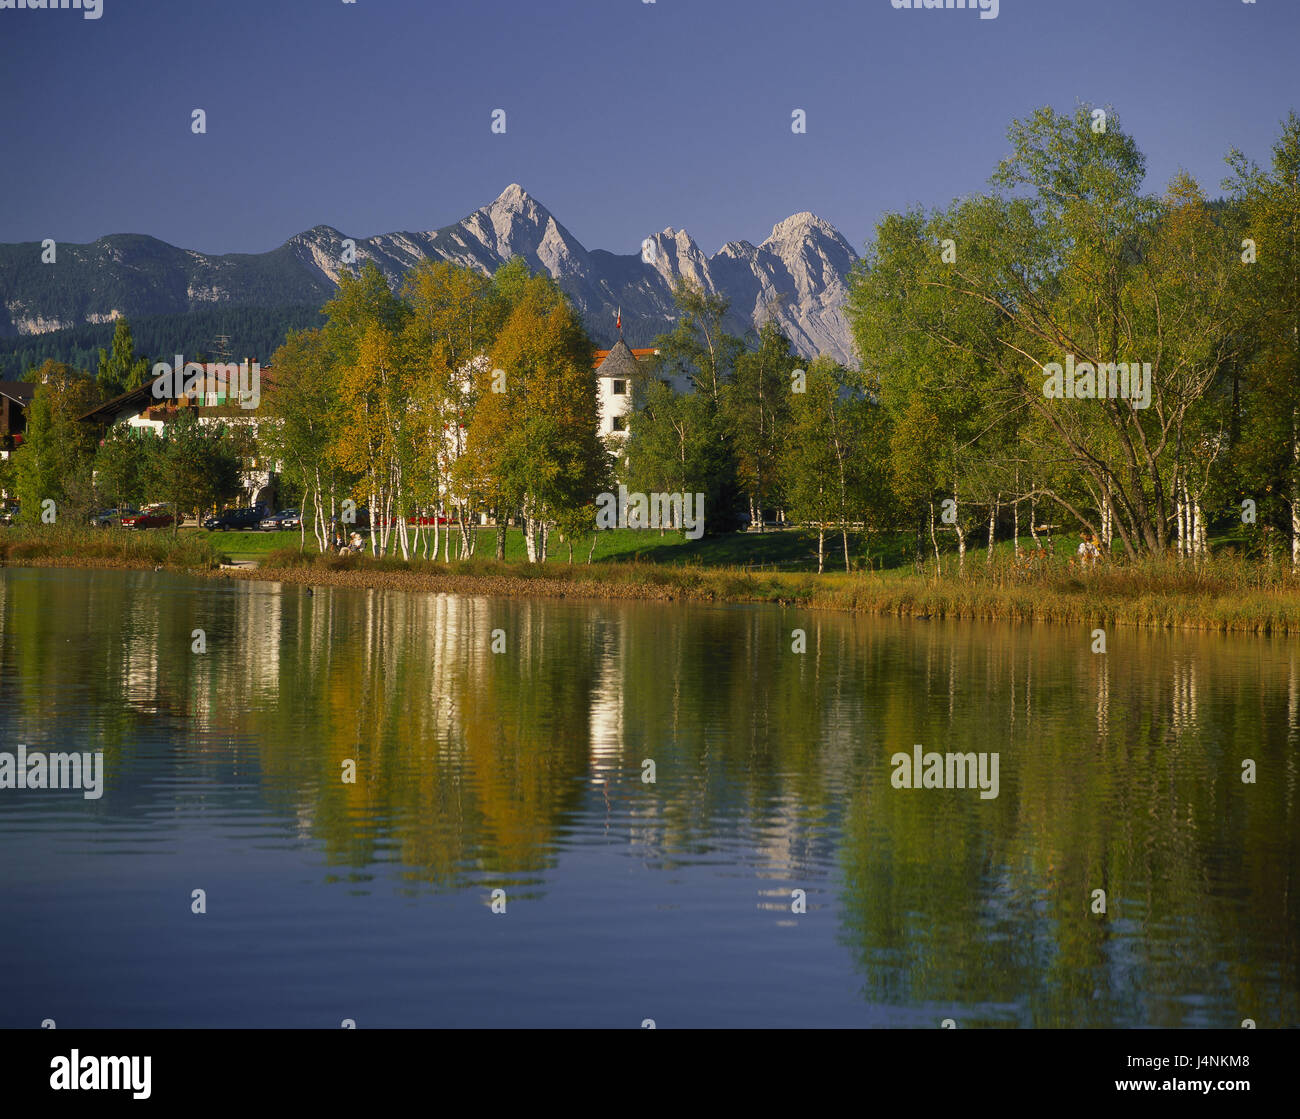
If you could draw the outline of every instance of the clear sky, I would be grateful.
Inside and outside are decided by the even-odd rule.
[[[102,18],[87,21],[81,11],[0,10],[0,241],[89,241],[108,233],[139,232],[206,252],[261,252],[320,222],[356,236],[449,225],[519,181],[588,247],[634,253],[645,235],[669,226],[688,229],[708,253],[730,239],[762,240],[783,217],[808,209],[836,225],[859,251],[882,213],[916,203],[933,205],[981,188],[1006,147],[1007,124],[1045,104],[1067,111],[1080,101],[1114,106],[1147,155],[1152,190],[1182,165],[1216,195],[1233,145],[1263,161],[1287,111],[1300,108],[1300,0],[1001,0],[996,20],[957,10],[894,11],[890,0],[283,0],[102,0]],[[193,108],[207,111],[207,135],[190,132]],[[807,111],[807,134],[790,131],[795,108]],[[491,133],[491,113],[506,109],[506,134]]]

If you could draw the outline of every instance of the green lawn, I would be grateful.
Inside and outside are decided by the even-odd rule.
[[[586,564],[590,553],[593,562],[642,563],[680,566],[731,567],[770,571],[815,572],[817,568],[817,536],[815,531],[789,528],[762,532],[738,532],[687,540],[682,532],[618,528],[595,533],[595,549],[592,553],[592,534],[574,540],[573,563]],[[849,533],[850,560],[853,570],[911,571],[913,538],[905,534]],[[280,547],[298,548],[300,540],[298,532],[250,533],[212,533],[213,541],[235,558],[258,558]],[[828,533],[825,540],[826,572],[844,571],[843,546],[839,534]],[[523,562],[526,558],[522,529],[507,529],[506,561]],[[495,555],[496,529],[478,528],[475,556],[489,558]],[[548,563],[568,564],[568,545],[552,532]],[[969,558],[983,562],[983,549],[973,547]],[[941,539],[940,545],[946,556],[952,541]],[[309,533],[306,550],[314,551],[314,543]],[[422,537],[418,555],[422,555],[426,540]],[[1010,542],[998,548],[1010,554]],[[395,542],[390,543],[390,554],[395,553]],[[1027,536],[1021,545],[1031,544]]]
[[[574,540],[573,563],[586,564],[590,553],[593,562],[638,562],[675,565],[745,567],[793,571],[816,571],[816,533],[788,529],[761,533],[741,532],[689,540],[679,531],[607,529],[595,535],[595,551],[591,534]],[[235,558],[261,556],[278,547],[298,547],[298,532],[274,533],[213,533],[214,541]],[[855,568],[882,567],[882,548],[885,566],[896,566],[906,558],[901,546],[890,537],[871,535],[869,562],[861,534],[850,533],[850,555]],[[526,558],[522,529],[507,529],[506,561],[523,562]],[[478,528],[475,557],[494,557],[496,542],[496,528]],[[844,569],[840,537],[827,534],[827,570]],[[568,564],[568,545],[555,533],[551,533],[549,563]],[[309,534],[306,548],[315,550]],[[422,535],[420,553],[426,544]]]
[[[817,533],[803,529],[785,529],[762,532],[738,532],[687,540],[680,531],[638,530],[621,528],[598,532],[592,562],[642,563],[678,566],[744,568],[757,571],[816,572]],[[870,570],[889,575],[912,575],[915,536],[907,533],[849,533],[850,562],[854,571]],[[300,532],[212,532],[191,528],[180,531],[202,535],[233,560],[262,560],[274,549],[300,547]],[[839,534],[827,533],[825,572],[844,573],[842,543]],[[1081,536],[1073,533],[1052,537],[1052,553],[1060,565],[1075,554]],[[507,530],[506,561],[523,562],[526,557],[522,529]],[[957,556],[951,532],[938,537],[944,572],[956,574]],[[987,536],[976,534],[968,539],[967,565],[985,565]],[[493,558],[497,530],[479,527],[475,557]],[[1210,542],[1215,553],[1244,551],[1246,541],[1226,534]],[[549,564],[568,564],[568,549],[557,533],[551,533]],[[574,542],[574,564],[586,564],[592,544],[591,534]],[[1008,564],[1015,554],[1012,540],[999,540],[995,545],[995,560]],[[1021,533],[1021,552],[1032,551],[1035,543],[1029,533]],[[924,541],[926,566],[933,567],[933,551],[928,535]],[[308,552],[316,550],[310,531],[305,539]],[[390,554],[396,554],[395,540],[390,543]],[[1048,538],[1039,534],[1045,548]]]
[[[276,531],[272,532],[250,531],[219,531],[209,532],[203,529],[189,528],[180,531],[207,537],[215,547],[235,558],[260,558],[276,548],[299,546],[300,533],[296,531]],[[308,534],[307,540],[308,548],[313,547],[312,537]]]

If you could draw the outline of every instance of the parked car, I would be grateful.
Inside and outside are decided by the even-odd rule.
[[[143,528],[166,527],[172,525],[174,521],[174,517],[163,504],[146,505],[142,510],[122,517],[120,523],[123,528]]]
[[[259,529],[266,531],[297,529],[301,527],[302,522],[300,510],[296,509],[287,509],[260,520]]]
[[[436,524],[441,525],[449,525],[454,523],[453,519],[445,515],[421,514],[423,515],[410,514],[405,519],[406,524],[411,527],[421,526],[426,527],[432,527]],[[386,519],[388,528],[394,528],[401,522],[402,518],[395,516]],[[360,520],[360,512],[357,519]],[[384,523],[381,518],[380,523]]]
[[[106,510],[91,515],[90,522],[93,527],[107,528],[115,524],[120,524],[123,518],[136,515],[141,511],[133,507],[123,507]]]
[[[20,505],[16,504],[6,507],[0,507],[0,524],[11,524],[18,518],[20,511]]]
[[[221,530],[257,529],[265,515],[264,505],[259,504],[254,506],[227,509],[203,521],[202,527],[210,531]]]

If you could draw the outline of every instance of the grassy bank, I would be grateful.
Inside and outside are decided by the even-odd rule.
[[[207,534],[190,531],[105,529],[53,525],[49,526],[6,526],[0,529],[0,565],[53,565],[138,568],[162,566],[170,569],[205,570],[219,566],[224,552]]]
[[[1027,574],[1006,560],[968,562],[966,578],[896,572],[819,574],[639,563],[525,565],[480,558],[441,564],[390,558],[313,556],[287,550],[270,553],[261,569],[242,576],[302,583],[497,594],[764,603],[915,617],[1057,622],[1101,626],[1129,625],[1280,634],[1300,634],[1300,585],[1288,577],[1270,577],[1266,569],[1229,557],[1218,558],[1195,570],[1162,560],[1109,566],[1086,574],[1072,571],[1064,559]]]
[[[304,584],[501,595],[762,603],[913,617],[1055,622],[1102,627],[1127,625],[1275,634],[1300,634],[1300,583],[1282,567],[1273,568],[1224,553],[1194,568],[1171,560],[1108,563],[1089,573],[1070,568],[1066,543],[1031,571],[1017,566],[1004,548],[987,565],[982,551],[968,557],[965,577],[957,577],[954,557],[945,557],[943,576],[898,565],[881,570],[828,573],[781,569],[783,551],[806,559],[807,536],[797,533],[749,534],[676,544],[748,559],[747,565],[691,562],[671,550],[674,542],[650,533],[608,536],[606,557],[588,565],[581,551],[543,565],[492,559],[486,534],[479,546],[489,554],[445,563],[387,557],[321,555],[299,550],[297,535],[39,528],[0,528],[0,563],[35,566],[163,567],[197,573]],[[222,560],[254,543],[259,546],[261,566],[255,570],[217,571]],[[671,556],[672,562],[628,561],[622,557],[649,553]]]

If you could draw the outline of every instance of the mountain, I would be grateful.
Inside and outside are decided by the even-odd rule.
[[[512,183],[497,199],[455,224],[430,232],[404,232],[354,239],[358,265],[372,260],[395,287],[406,270],[423,259],[448,260],[490,273],[515,254],[550,274],[573,300],[594,340],[608,346],[614,341],[616,310],[621,307],[628,344],[645,345],[672,326],[674,311],[671,295],[674,279],[681,275],[730,300],[729,330],[742,335],[772,315],[805,358],[824,352],[847,364],[855,362],[844,312],[847,273],[857,258],[848,242],[834,227],[806,211],[781,221],[760,245],[734,240],[707,257],[688,233],[670,228],[649,237],[641,253],[625,255],[587,249],[521,186]],[[275,250],[260,254],[205,255],[141,235],[110,235],[88,245],[58,244],[56,264],[42,264],[39,243],[0,245],[0,338],[34,335],[126,317],[168,315],[228,305],[247,308],[321,304],[333,294],[343,265],[345,233],[321,224],[295,236]]]

